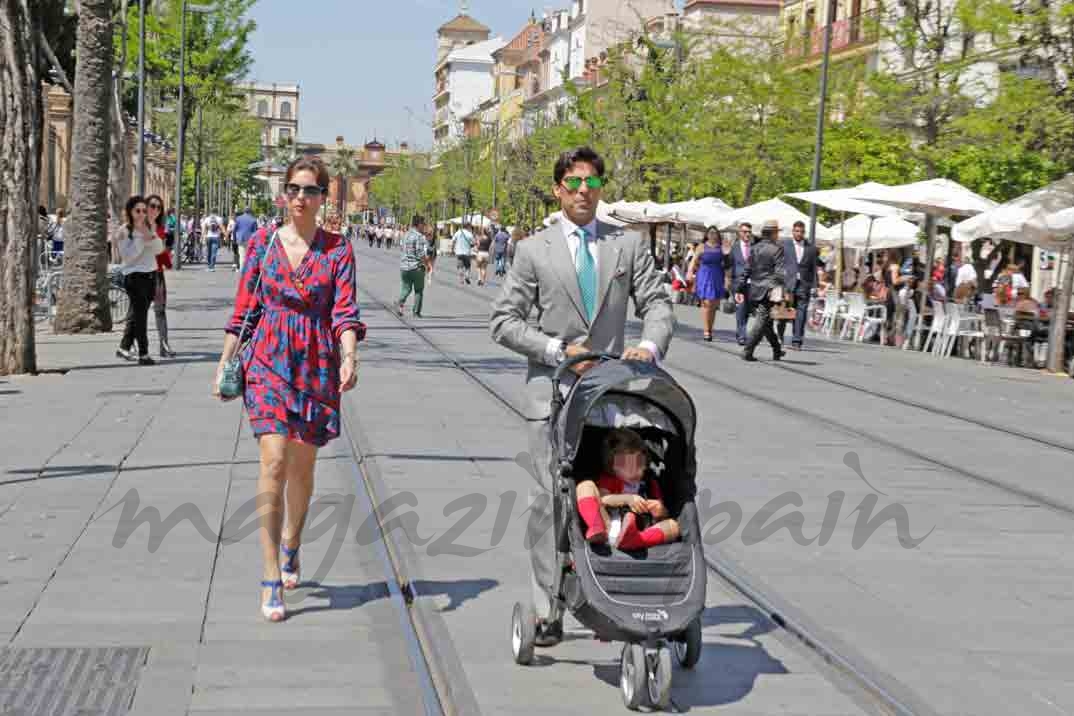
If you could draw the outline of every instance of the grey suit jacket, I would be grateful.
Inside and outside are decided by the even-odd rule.
[[[494,341],[529,358],[529,367],[527,375],[528,415],[532,420],[548,417],[551,398],[550,380],[556,367],[546,363],[545,352],[550,339],[555,338],[571,344],[588,344],[594,351],[620,353],[624,348],[628,300],[633,296],[636,316],[643,320],[642,340],[651,341],[663,356],[667,352],[674,330],[675,321],[671,302],[648,250],[648,243],[641,234],[598,222],[597,232],[599,277],[596,315],[591,324],[585,315],[576,270],[562,226],[557,223],[517,245],[513,263],[499,295],[493,302],[490,329]],[[531,326],[526,320],[535,306],[539,312],[539,326]]]

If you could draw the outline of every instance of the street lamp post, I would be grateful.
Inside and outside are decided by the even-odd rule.
[[[146,28],[145,22],[146,0],[139,0],[139,34],[140,38],[139,45],[138,89],[137,110],[137,193],[143,197],[145,193],[145,58]]]
[[[174,266],[176,271],[182,267],[182,250],[183,246],[181,212],[185,138],[185,58],[186,18],[187,12],[208,13],[214,9],[210,6],[188,6],[187,0],[182,0],[180,24],[180,71],[177,122],[177,132],[178,136],[177,147],[175,205],[177,227],[176,232],[176,248]]]
[[[835,4],[830,0],[826,4],[822,62],[820,84],[820,98],[818,108],[816,127],[814,164],[811,181],[811,191],[820,189],[828,88],[829,69]],[[842,263],[843,245],[841,239],[837,251],[837,262],[836,295],[840,297],[842,289]],[[810,242],[816,244],[817,204],[810,203]]]

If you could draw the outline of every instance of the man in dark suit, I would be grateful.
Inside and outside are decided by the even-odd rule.
[[[778,241],[779,227],[776,221],[766,221],[759,241],[752,246],[748,267],[737,288],[736,302],[740,296],[748,299],[755,318],[755,325],[749,333],[743,355],[745,361],[755,362],[754,351],[762,338],[767,338],[773,352],[773,360],[779,361],[784,354],[775,330],[771,313],[775,289],[782,293],[785,278],[784,269],[784,248]]]
[[[751,246],[753,238],[752,233],[752,224],[743,221],[738,228],[738,237],[732,246],[731,252],[732,260],[732,276],[731,287],[737,292],[743,276],[747,271],[749,264]],[[747,338],[747,328],[749,313],[749,302],[742,296],[736,295],[736,337],[739,345],[745,346]]]
[[[815,245],[805,241],[806,228],[804,222],[796,221],[792,229],[792,239],[782,240],[783,245],[785,274],[785,286],[788,298],[793,299],[796,309],[792,337],[792,348],[800,351],[802,347],[812,288],[815,284],[818,257]],[[778,334],[782,343],[788,321],[782,319],[778,324]]]

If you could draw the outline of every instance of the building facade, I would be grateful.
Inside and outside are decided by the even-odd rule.
[[[495,94],[492,70],[494,63],[491,53],[500,47],[490,45],[490,29],[468,15],[465,2],[462,12],[437,30],[437,60],[434,69],[434,120],[433,124],[434,146],[440,150],[463,135],[461,119]]]
[[[59,209],[69,210],[73,129],[73,99],[61,86],[44,84],[42,88],[44,113],[43,122],[43,139],[41,147],[41,175],[39,187],[39,203],[52,213]],[[167,207],[173,205],[175,193],[176,154],[170,145],[157,137],[147,134],[145,145],[145,194],[159,194]],[[126,135],[126,160],[131,181],[129,194],[137,193],[137,133],[135,128],[128,128]]]
[[[684,31],[701,39],[701,47],[710,47],[721,44],[768,43],[779,37],[781,22],[781,0],[687,0],[683,9],[681,26]]]
[[[564,78],[583,89],[598,82],[594,69],[606,61],[608,49],[639,36],[650,18],[677,14],[674,0],[573,0],[569,9],[545,14],[543,21],[545,36],[539,82],[527,96],[524,102],[527,129],[531,130],[540,124],[562,121],[569,98],[563,85]]]
[[[478,107],[496,95],[494,53],[504,45],[503,39],[496,37],[452,50],[437,67],[437,89],[434,101],[435,108],[434,123],[434,147],[442,149],[461,138],[464,134],[462,123],[464,118]]]
[[[300,86],[296,84],[250,82],[237,85],[239,89],[245,93],[248,113],[262,122],[261,141],[262,159],[260,177],[267,183],[270,196],[280,197],[284,180],[285,168],[277,155],[293,151],[299,143]],[[281,153],[280,147],[289,148]]]

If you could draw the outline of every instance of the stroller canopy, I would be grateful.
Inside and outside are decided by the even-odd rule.
[[[696,412],[692,399],[674,379],[662,369],[653,364],[631,361],[608,361],[594,367],[577,380],[569,394],[554,427],[554,438],[560,460],[574,461],[580,446],[583,429],[587,425],[607,427],[655,427],[671,433],[680,433],[689,445],[693,445],[696,420]]]

